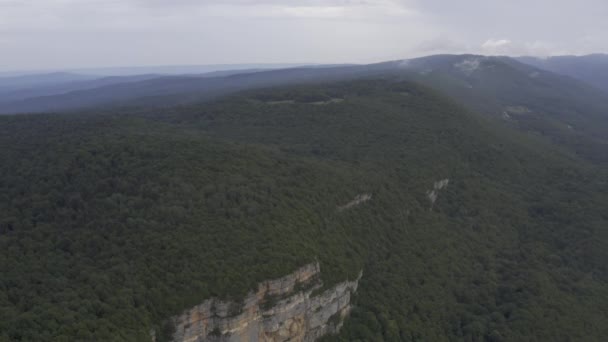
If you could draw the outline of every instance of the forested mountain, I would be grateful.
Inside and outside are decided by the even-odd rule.
[[[608,104],[605,93],[587,84],[569,77],[556,74],[529,66],[507,57],[489,57],[470,55],[466,56],[445,55],[427,57],[408,61],[404,67],[413,72],[409,78],[428,85],[447,94],[466,105],[470,109],[500,120],[504,125],[516,127],[531,134],[538,135],[566,147],[573,152],[586,158],[607,160],[608,156],[606,149],[608,126]]]
[[[116,88],[127,89],[141,87],[143,81],[155,79],[154,84],[170,83],[176,80],[189,81],[193,79],[201,79],[215,77],[225,77],[238,74],[245,74],[264,71],[264,69],[222,69],[204,73],[171,75],[153,74],[120,75],[120,71],[116,71],[119,75],[103,76],[63,73],[39,74],[0,78],[0,108],[5,107],[6,113],[13,112],[27,111],[44,112],[55,108],[60,109],[67,109],[91,106],[98,104],[112,105],[112,98],[96,101],[100,96],[93,96],[87,100],[81,99],[75,103],[69,102],[83,94],[90,93],[94,94]],[[123,96],[130,98],[134,95],[127,91]],[[168,90],[166,88],[158,94],[166,95]],[[184,67],[183,70],[199,70]],[[214,69],[210,67],[201,70]]]
[[[245,72],[249,70],[266,70],[291,68],[303,66],[309,64],[295,63],[248,63],[244,64],[214,64],[192,65],[159,65],[143,66],[121,67],[111,67],[89,68],[75,69],[74,72],[78,73],[96,75],[108,77],[109,76],[135,76],[144,74],[171,75],[195,75],[206,74],[225,71],[241,71]]]
[[[94,79],[94,76],[76,73],[64,72],[51,72],[53,73],[34,74],[22,75],[6,76],[4,77],[0,76],[0,91],[26,88],[34,86],[45,86],[70,82]]]
[[[529,57],[521,57],[517,59],[520,61],[542,69],[569,76],[580,80],[590,84],[604,91],[608,91],[608,55],[602,54],[591,54],[593,55],[575,56],[554,56],[545,58]]]
[[[224,95],[247,89],[296,84],[306,82],[317,82],[321,80],[338,80],[351,79],[381,72],[394,68],[393,62],[362,66],[306,67],[255,72],[249,72],[208,77],[204,75],[181,75],[161,77],[134,82],[122,82],[90,88],[86,88],[53,95],[34,97],[0,103],[0,114],[32,112],[42,112],[74,110],[98,106],[113,107],[144,106],[164,106],[198,102],[215,98]]]
[[[583,97],[594,101],[586,107],[562,97],[588,88],[576,82],[534,69],[497,58],[439,56],[436,60],[385,63],[366,67],[338,67],[317,71],[294,69],[202,80],[143,81],[140,96],[173,94],[134,104],[183,104],[97,109],[65,114],[8,115],[0,117],[0,249],[0,341],[149,341],[151,329],[161,341],[172,334],[166,319],[211,297],[240,299],[261,280],[279,277],[318,259],[326,286],[363,274],[351,314],[339,335],[325,337],[337,341],[478,341],[567,340],[602,341],[608,334],[608,212],[608,169],[598,150],[579,152],[553,135],[533,134],[540,126],[514,124],[488,109],[499,108],[511,117],[533,113],[540,125],[554,125],[578,118],[585,136],[601,136],[604,122],[599,110],[607,105],[590,92]],[[113,102],[126,88],[117,87],[99,97]],[[344,206],[363,193],[372,199],[354,206]],[[434,183],[443,180],[447,186],[438,191]]]
[[[115,77],[76,83],[51,89],[46,89],[6,94],[4,102],[0,93],[0,113],[76,110],[98,106],[117,108],[144,106],[165,107],[198,103],[243,90],[323,81],[356,79],[362,77],[400,78],[425,84],[450,96],[474,111],[502,120],[503,124],[517,127],[532,134],[537,134],[567,147],[571,152],[589,159],[608,160],[606,133],[608,126],[608,104],[605,93],[582,81],[536,68],[507,57],[489,57],[470,55],[438,55],[423,58],[366,65],[307,67],[267,71],[229,72],[195,75],[156,77],[145,75],[134,77]]]
[[[0,88],[0,103],[9,103],[34,98],[48,96],[58,95],[80,90],[92,89],[104,86],[141,81],[160,77],[159,75],[151,74],[146,75],[97,77],[91,76],[74,79],[54,79],[48,82],[42,82],[34,81],[28,84],[24,84],[17,82],[11,82],[7,81],[4,89]]]

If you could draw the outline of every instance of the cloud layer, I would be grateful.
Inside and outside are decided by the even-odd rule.
[[[516,0],[505,2],[474,0],[451,2],[439,0],[196,0],[0,0],[0,70],[39,69],[56,69],[101,66],[267,62],[315,62],[324,63],[369,62],[410,57],[435,53],[470,53],[522,55],[605,52],[608,45],[608,2],[596,0],[567,1],[563,0]]]

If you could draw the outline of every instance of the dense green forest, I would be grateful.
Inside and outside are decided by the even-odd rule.
[[[149,341],[151,329],[166,335],[165,319],[210,297],[241,298],[261,280],[282,276],[318,258],[326,286],[354,277],[364,271],[353,312],[339,335],[324,338],[329,341],[583,341],[602,341],[608,334],[608,173],[602,161],[583,157],[541,135],[515,129],[475,113],[427,88],[397,79],[385,78],[247,91],[208,103],[175,107],[0,117],[0,341]],[[439,179],[450,179],[432,206],[426,193]],[[336,209],[363,193],[373,194],[372,200],[348,210]]]

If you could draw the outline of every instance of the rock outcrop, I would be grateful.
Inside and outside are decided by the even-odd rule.
[[[257,292],[249,294],[242,303],[210,299],[174,318],[173,322],[175,326],[174,341],[185,342],[198,342],[207,341],[222,342],[245,341],[266,341],[270,342],[289,341],[313,341],[326,334],[337,333],[351,309],[351,295],[356,291],[360,277],[353,281],[346,281],[320,293],[322,286],[320,276],[320,265],[314,262],[299,269],[293,273],[281,278],[260,283]]]
[[[338,211],[341,211],[346,210],[364,203],[372,199],[372,195],[370,194],[359,194],[351,201],[343,205],[338,207]]]
[[[434,189],[427,191],[427,196],[429,199],[431,203],[431,209],[432,207],[436,201],[440,190],[441,190],[448,186],[449,182],[449,179],[445,179],[438,181],[434,182],[433,188]]]

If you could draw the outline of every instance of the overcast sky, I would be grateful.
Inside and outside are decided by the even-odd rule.
[[[518,55],[582,54],[608,51],[608,0],[298,0],[0,0],[0,71],[34,69],[53,69],[112,66],[251,63],[363,63],[441,53],[472,53]]]

